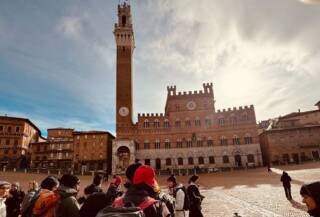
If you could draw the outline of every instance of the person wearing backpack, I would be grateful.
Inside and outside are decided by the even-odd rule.
[[[186,216],[185,211],[189,210],[189,205],[190,207],[188,195],[186,189],[182,184],[178,184],[177,181],[176,177],[173,175],[171,175],[167,180],[168,186],[171,193],[175,199],[175,217],[184,217]]]
[[[153,169],[146,165],[142,165],[135,169],[133,180],[131,184],[125,195],[115,200],[113,205],[113,209],[105,209],[102,213],[97,215],[97,217],[108,217],[107,213],[114,209],[118,209],[122,210],[122,213],[116,216],[129,216],[124,214],[124,213],[135,210],[135,216],[140,217],[170,217],[171,215],[167,208],[165,204],[158,200],[154,199],[156,197],[160,190],[159,186],[155,178],[155,174]],[[102,215],[103,212],[107,215]]]
[[[80,187],[80,182],[79,178],[73,175],[70,174],[66,174],[62,176],[60,180],[60,184],[61,184],[57,191],[61,198],[57,209],[56,216],[61,217],[78,217],[80,216],[79,211],[80,207],[76,198],[78,192]]]
[[[32,216],[35,217],[39,216],[44,217],[54,217],[56,210],[57,207],[60,201],[60,195],[56,193],[56,189],[57,190],[59,186],[59,182],[57,178],[53,176],[49,176],[43,180],[40,185],[40,190],[38,194],[39,195],[35,195],[36,199],[33,206],[32,211]]]
[[[29,182],[29,189],[22,202],[21,207],[21,213],[22,217],[28,216],[25,213],[27,212],[32,200],[38,192],[39,190],[38,183],[36,181],[33,181]]]
[[[199,180],[199,176],[195,175],[194,175],[190,177],[189,181],[189,185],[187,189],[187,191],[190,201],[189,217],[203,217],[203,215],[201,211],[201,205],[202,201],[204,198],[205,197],[201,195],[199,189],[198,184],[197,184]]]

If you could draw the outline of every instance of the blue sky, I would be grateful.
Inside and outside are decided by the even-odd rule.
[[[178,91],[195,90],[201,89],[203,82],[213,82],[217,109],[254,104],[258,120],[276,117],[293,111],[314,109],[314,105],[320,98],[320,39],[319,21],[320,17],[320,4],[306,4],[296,0],[222,0],[153,0],[131,0],[136,46],[134,57],[134,114],[146,112],[164,112],[167,85],[177,85]],[[71,1],[59,0],[40,0],[24,1],[0,1],[0,115],[5,114],[30,118],[43,132],[52,127],[70,127],[79,130],[107,130],[115,133],[115,43],[112,32],[116,18],[118,0],[75,0]]]

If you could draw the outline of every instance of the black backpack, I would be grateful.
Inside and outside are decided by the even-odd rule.
[[[188,211],[190,208],[190,200],[189,196],[187,192],[187,190],[185,186],[180,186],[182,187],[177,187],[174,192],[174,196],[176,199],[176,195],[178,190],[182,190],[183,191],[185,196],[184,201],[183,210]]]
[[[136,207],[132,204],[131,203],[132,207],[128,207],[124,206],[123,201],[124,203],[124,196],[115,200],[113,206],[108,206],[101,210],[96,216],[97,217],[145,217],[145,215],[143,211],[145,209],[151,205],[157,203],[158,201],[150,197],[149,197],[138,206]]]

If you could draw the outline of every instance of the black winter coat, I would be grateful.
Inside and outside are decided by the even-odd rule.
[[[10,191],[11,197],[7,199],[5,203],[6,205],[6,207],[7,217],[18,217],[18,216],[20,213],[21,204],[25,196],[25,194],[23,191],[17,190],[19,191]]]
[[[204,197],[200,193],[198,186],[194,184],[190,184],[187,189],[187,192],[190,200],[190,204],[189,217],[203,217],[203,215],[201,211],[201,204]]]
[[[287,174],[289,173],[284,172],[282,176],[281,177],[280,181],[282,182],[284,187],[291,187],[290,181],[291,182],[292,181],[291,177]]]

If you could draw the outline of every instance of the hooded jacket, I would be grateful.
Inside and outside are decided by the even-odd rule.
[[[310,210],[307,212],[311,215],[310,216],[316,217],[320,217],[320,182],[314,182],[312,183],[303,185],[301,188],[300,193],[302,195],[307,195],[313,198],[316,204],[316,209]]]
[[[78,217],[80,216],[79,212],[79,208],[80,208],[76,198],[77,193],[78,193],[75,189],[62,185],[58,188],[57,193],[60,195],[61,201],[57,211],[57,216],[60,217]]]

